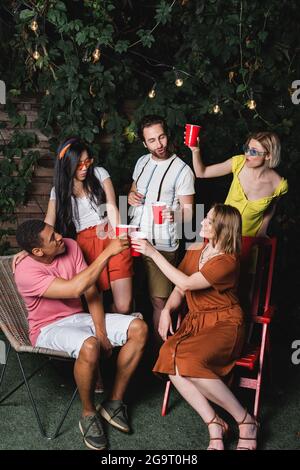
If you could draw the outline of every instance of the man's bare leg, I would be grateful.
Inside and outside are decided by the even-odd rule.
[[[112,313],[130,314],[132,303],[132,277],[129,278],[119,279],[115,281],[111,281],[111,287],[113,298]]]
[[[94,404],[94,391],[100,354],[100,349],[98,341],[95,337],[91,337],[85,340],[80,350],[79,356],[75,362],[74,369],[74,376],[78,389],[82,404],[82,416],[92,415],[96,412]]]
[[[114,384],[110,398],[110,400],[122,400],[128,384],[142,356],[146,344],[148,329],[146,323],[139,319],[135,319],[130,323],[128,331],[128,339],[125,345],[122,346],[117,359],[117,369]]]

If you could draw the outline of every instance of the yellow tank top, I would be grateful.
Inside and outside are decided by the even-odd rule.
[[[249,201],[244,192],[238,176],[245,163],[245,159],[244,155],[239,155],[232,158],[232,167],[233,179],[226,199],[224,204],[232,205],[240,211],[242,218],[242,236],[255,236],[257,233],[262,223],[264,213],[274,198],[279,197],[288,192],[288,184],[286,179],[282,178],[281,181],[271,196],[261,198],[257,200]]]

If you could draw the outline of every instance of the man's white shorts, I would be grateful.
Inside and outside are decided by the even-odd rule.
[[[49,348],[54,350],[67,352],[72,358],[77,358],[84,341],[88,338],[95,335],[95,328],[91,314],[86,313],[75,314],[52,323],[42,328],[36,342],[37,347]],[[130,323],[137,318],[141,318],[142,314],[135,314],[129,315],[113,313],[105,313],[105,319],[106,329],[108,338],[113,347],[121,346],[125,344],[127,340],[127,334]]]

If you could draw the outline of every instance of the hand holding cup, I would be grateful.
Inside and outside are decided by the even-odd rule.
[[[144,195],[136,191],[130,191],[129,195],[128,196],[128,201],[129,205],[134,206],[139,206],[143,204],[144,200]]]
[[[170,207],[166,206],[166,207],[162,212],[162,217],[164,222],[167,221],[171,223],[175,222],[174,221],[174,212]]]
[[[109,245],[105,248],[110,256],[114,256],[120,253],[129,248],[129,240],[125,232],[119,236],[119,237],[112,240],[111,241]]]
[[[167,208],[167,204],[163,202],[159,202],[159,201],[152,204],[153,217],[155,225],[156,224],[163,224],[165,221],[163,217],[163,210],[164,212]]]
[[[143,232],[139,231],[131,231],[130,235],[131,247],[131,254],[133,257],[137,257],[141,256],[141,252],[137,251],[135,248],[136,243],[140,240],[145,240],[147,239],[147,235]]]
[[[148,257],[151,257],[156,251],[154,247],[149,243],[147,239],[138,238],[132,237],[132,233],[131,235],[131,244],[132,250],[136,253],[142,254]],[[140,255],[133,254],[133,256],[138,256]],[[142,233],[140,232],[135,232],[140,234]]]

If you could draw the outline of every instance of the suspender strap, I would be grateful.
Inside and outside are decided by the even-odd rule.
[[[140,178],[142,175],[145,169],[145,168],[149,162],[150,160],[150,156],[149,158],[145,164],[144,165],[137,178],[135,182],[136,187],[137,187],[137,183]],[[130,221],[131,221],[134,215],[135,214],[130,215],[129,213]],[[141,217],[142,219],[142,214]]]
[[[160,199],[161,193],[163,183],[166,176],[171,166],[177,157],[175,157],[170,163],[167,168],[161,180],[159,187],[157,199],[157,203]],[[154,232],[155,228],[154,220],[153,218],[152,227],[152,243],[154,247],[156,244],[154,236]]]
[[[157,203],[160,199],[161,193],[163,182],[166,176],[166,175],[174,161],[175,161],[176,157],[170,162],[170,163],[167,168],[161,180],[159,187],[157,199]]]
[[[143,173],[145,168],[149,162],[150,160],[150,158],[149,158],[143,167],[135,182],[136,186],[138,181],[139,180]]]

